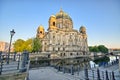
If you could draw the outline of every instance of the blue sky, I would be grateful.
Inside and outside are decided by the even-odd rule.
[[[109,48],[120,48],[120,0],[0,0],[0,41],[4,41],[9,42],[10,38],[10,30],[14,29],[16,33],[13,37],[13,42],[18,39],[20,39],[20,38],[25,40],[29,38],[37,36],[36,35],[36,31],[39,25],[43,25],[47,32],[48,24],[48,20],[50,16],[50,15],[58,13],[61,7],[63,10],[63,11],[69,14],[73,21],[74,29],[80,30],[79,29],[79,27],[82,25],[86,26],[88,37],[88,44],[89,46],[98,45],[102,44]]]

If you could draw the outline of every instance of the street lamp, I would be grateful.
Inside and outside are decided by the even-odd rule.
[[[10,41],[8,53],[7,65],[8,63],[9,65],[9,59],[11,46],[12,38],[15,33],[14,29],[13,28],[11,32],[10,30],[10,36],[11,34]]]

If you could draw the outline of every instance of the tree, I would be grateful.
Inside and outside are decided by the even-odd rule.
[[[90,46],[89,49],[90,52],[97,52],[108,53],[108,48],[103,45],[98,45],[100,46]]]
[[[104,53],[108,53],[108,48],[103,45],[99,45],[98,48],[100,52]]]
[[[32,38],[25,41],[25,50],[30,51],[28,52],[32,52],[32,42],[33,42]]]
[[[14,47],[14,50],[17,52],[22,52],[25,48],[25,41],[21,39],[19,39],[13,43]]]
[[[40,51],[42,46],[41,47],[41,43],[39,39],[40,38],[32,38],[34,39],[31,38],[29,39],[28,39],[25,41],[21,39],[16,40],[13,45],[14,45],[14,50],[17,52],[24,52],[22,51],[26,50],[30,52],[33,52],[31,51],[36,52]]]
[[[106,56],[103,57],[99,58],[98,58],[93,61],[94,62],[97,64],[101,63],[102,62],[109,62],[110,60],[110,58]]]
[[[41,47],[41,42],[39,38],[34,38],[33,41],[32,46],[33,50],[31,51],[36,52],[40,51],[42,46]]]
[[[25,41],[21,39],[16,40],[14,43],[13,42],[15,52],[24,52],[22,51],[26,50],[30,52],[32,51],[32,39],[29,39]]]
[[[99,48],[98,50],[97,46],[90,46],[89,49],[90,52],[99,52]]]

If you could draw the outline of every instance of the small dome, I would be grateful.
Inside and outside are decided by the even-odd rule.
[[[56,18],[56,16],[55,15],[51,15],[49,19],[49,21],[53,18],[57,19]]]
[[[70,19],[68,20],[72,21],[71,17],[61,9],[59,13],[56,14],[56,19],[62,18],[65,19]]]
[[[40,30],[38,31],[43,30],[44,30],[44,27],[41,25],[40,25],[37,30]]]
[[[79,32],[84,33],[82,32],[86,32],[86,28],[83,26],[81,26],[79,30]]]
[[[50,16],[55,18],[57,16],[54,15],[52,15]]]

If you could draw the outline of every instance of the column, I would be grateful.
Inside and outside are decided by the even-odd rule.
[[[26,64],[28,64],[29,57],[29,53],[26,51],[25,50],[22,54],[21,66],[20,67],[20,72],[25,72],[27,68],[26,69]]]
[[[119,57],[119,73],[120,71],[120,55]]]
[[[84,69],[85,73],[85,80],[89,80],[88,75],[88,69],[86,68]]]

